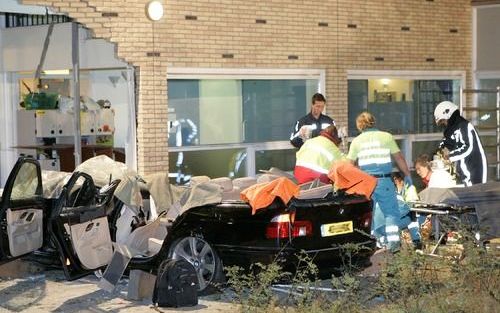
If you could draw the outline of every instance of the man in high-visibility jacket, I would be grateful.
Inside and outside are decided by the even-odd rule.
[[[357,162],[360,169],[377,178],[377,185],[372,195],[372,199],[374,204],[374,215],[383,215],[382,221],[385,225],[372,225],[372,229],[379,232],[374,234],[379,239],[379,243],[385,246],[392,252],[399,250],[400,246],[400,229],[399,225],[400,213],[396,195],[395,185],[392,180],[391,175],[393,164],[392,158],[401,171],[405,176],[404,180],[406,184],[413,185],[408,167],[405,159],[391,134],[386,132],[381,131],[375,128],[375,119],[373,115],[367,112],[363,112],[356,118],[356,125],[361,134],[354,138],[351,144],[347,157],[352,163]]]
[[[296,154],[296,165],[294,170],[294,174],[299,184],[305,183],[313,180],[317,178],[322,182],[327,183],[331,183],[327,175],[333,163],[334,162],[343,158],[342,154],[338,147],[342,140],[338,136],[337,128],[333,125],[330,125],[320,133],[320,135],[311,139],[307,140]]]

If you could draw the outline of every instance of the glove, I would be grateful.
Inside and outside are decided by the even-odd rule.
[[[413,182],[411,176],[405,176],[404,179],[404,183],[406,187],[412,186],[413,184]]]

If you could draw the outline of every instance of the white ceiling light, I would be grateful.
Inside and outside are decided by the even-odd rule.
[[[157,21],[161,19],[162,18],[164,13],[163,6],[161,2],[162,1],[155,0],[149,2],[146,7],[146,13],[148,18],[153,21]]]

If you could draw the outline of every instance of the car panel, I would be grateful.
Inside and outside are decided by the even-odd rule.
[[[44,235],[43,215],[46,208],[42,196],[42,188],[41,171],[38,162],[29,158],[22,157],[16,163],[7,180],[2,196],[0,204],[0,223],[1,227],[0,232],[0,264],[5,263],[32,252],[42,247]]]
[[[82,172],[75,172],[63,188],[61,195],[51,213],[49,232],[53,237],[58,248],[66,277],[71,280],[87,275],[108,264],[112,256],[112,245],[107,215],[113,206],[112,198],[111,196],[116,188],[117,183],[107,190],[100,202],[91,176]]]
[[[269,263],[279,258],[291,261],[300,251],[304,251],[319,261],[338,259],[344,243],[357,243],[367,249],[359,253],[369,257],[376,243],[370,235],[370,225],[361,222],[360,217],[367,214],[371,223],[371,201],[356,196],[336,195],[330,194],[324,199],[293,200],[287,207],[279,199],[275,201],[268,207],[258,211],[253,215],[249,204],[239,201],[223,201],[219,204],[207,205],[190,209],[176,220],[170,229],[162,249],[164,258],[168,256],[169,247],[178,237],[191,236],[202,238],[213,246],[226,266],[231,265],[238,265],[245,266],[256,262]],[[282,238],[270,239],[266,238],[266,229],[273,218],[282,214],[286,214],[294,212],[296,220],[306,219],[312,222],[314,228],[313,237]],[[353,233],[344,234],[328,237],[321,237],[320,229],[321,225],[344,221],[353,221]],[[131,267],[138,266],[144,269],[144,260],[131,260]]]

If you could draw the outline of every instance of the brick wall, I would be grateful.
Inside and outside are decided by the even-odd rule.
[[[23,4],[48,5],[57,11],[64,12],[95,32],[95,36],[107,39],[117,44],[117,55],[138,68],[138,164],[140,173],[149,173],[168,168],[167,128],[166,70],[168,66],[185,67],[242,68],[322,68],[326,70],[327,113],[345,126],[347,120],[347,70],[459,70],[467,72],[467,84],[470,85],[471,51],[471,0],[315,0],[307,1],[285,0],[262,1],[250,0],[164,0],[165,16],[155,24],[145,17],[145,0],[22,0]],[[222,54],[233,54],[234,58],[223,58]]]

